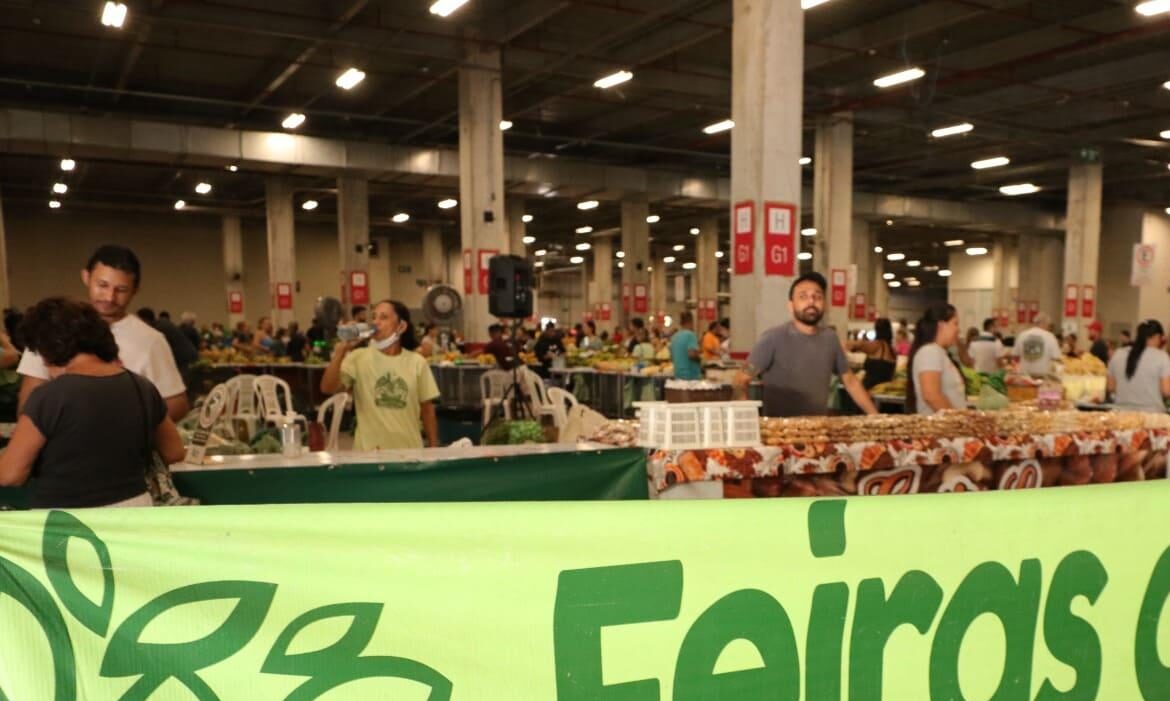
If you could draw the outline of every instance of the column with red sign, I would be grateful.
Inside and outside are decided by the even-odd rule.
[[[867,309],[867,299],[866,295],[862,293],[854,294],[851,318],[855,320],[862,320],[866,319]]]
[[[733,268],[734,275],[752,275],[754,267],[754,246],[755,206],[752,201],[737,203],[734,208],[733,223],[733,251],[734,255]]]
[[[1095,316],[1095,305],[1096,287],[1093,285],[1084,285],[1082,289],[1082,318],[1087,319],[1093,319]]]
[[[847,302],[847,272],[843,269],[832,269],[830,275],[831,306],[842,308],[846,306]]]
[[[463,294],[470,297],[474,292],[473,254],[471,249],[464,249],[462,254],[463,266]]]
[[[628,314],[631,308],[631,283],[622,283],[622,309],[623,313]]]
[[[1078,306],[1080,295],[1080,286],[1073,284],[1069,284],[1065,286],[1065,293],[1064,316],[1069,319],[1076,319],[1079,310]]]
[[[795,205],[767,201],[765,205],[765,224],[766,228],[764,245],[765,255],[765,276],[793,276],[795,272],[796,253],[795,248],[795,227],[796,209]],[[839,306],[844,306],[843,299]]]
[[[367,271],[362,270],[350,271],[350,299],[353,305],[367,305],[370,303],[369,282]]]
[[[648,285],[637,282],[634,286],[634,312],[637,314],[645,314],[649,311],[648,296]]]

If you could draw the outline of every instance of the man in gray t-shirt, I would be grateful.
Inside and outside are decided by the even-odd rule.
[[[859,379],[850,370],[840,342],[833,331],[819,326],[824,313],[826,281],[819,273],[808,273],[798,278],[790,288],[789,307],[793,320],[764,333],[753,348],[744,374],[740,376],[741,384],[757,376],[763,380],[764,416],[781,417],[826,414],[832,374],[840,376],[843,385],[858,406],[868,414],[877,414],[877,409]]]

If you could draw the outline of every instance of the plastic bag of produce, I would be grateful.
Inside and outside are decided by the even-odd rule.
[[[1005,395],[1000,393],[995,390],[988,384],[983,384],[980,389],[976,404],[976,408],[981,411],[1000,410],[1008,408],[1010,404],[1010,400]]]

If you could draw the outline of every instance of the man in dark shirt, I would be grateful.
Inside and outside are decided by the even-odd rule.
[[[538,340],[535,347],[535,354],[542,367],[539,373],[543,377],[548,377],[554,355],[563,355],[566,349],[554,323],[548,322],[545,331]]]
[[[508,370],[511,369],[515,360],[516,352],[512,344],[503,338],[503,327],[499,324],[493,324],[488,328],[490,340],[483,351],[495,357],[497,365],[500,369]]]
[[[627,345],[627,350],[631,355],[634,349],[637,345],[638,331],[644,328],[646,326],[642,318],[633,318],[630,323],[630,332]]]
[[[1100,321],[1095,320],[1090,324],[1088,328],[1091,344],[1090,353],[1099,359],[1103,363],[1108,365],[1109,361],[1109,350],[1108,345],[1102,337],[1103,326]]]
[[[141,308],[137,313],[140,319],[163,334],[171,350],[176,366],[181,374],[185,373],[190,366],[199,360],[198,346],[193,346],[184,334],[167,318],[156,318],[152,308]]]
[[[304,362],[308,340],[305,335],[299,331],[299,324],[294,321],[289,323],[288,328],[288,341],[286,349],[288,355],[291,361],[296,362]]]
[[[192,345],[195,349],[200,349],[202,342],[201,336],[196,326],[197,316],[191,312],[183,312],[181,316],[181,321],[179,329]]]

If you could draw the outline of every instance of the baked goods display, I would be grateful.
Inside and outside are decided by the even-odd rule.
[[[665,400],[669,403],[683,403],[729,401],[732,397],[733,391],[730,385],[702,380],[682,380],[672,379],[665,382]]]

